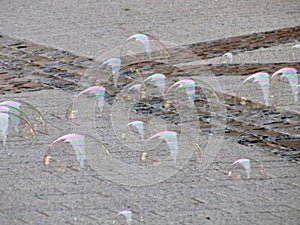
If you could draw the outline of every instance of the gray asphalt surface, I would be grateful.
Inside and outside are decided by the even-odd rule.
[[[300,206],[300,188],[299,165],[276,156],[234,143],[225,139],[213,160],[205,170],[194,154],[186,165],[175,174],[162,182],[155,182],[151,185],[136,187],[120,184],[104,175],[106,171],[88,169],[79,171],[70,169],[53,173],[49,173],[43,163],[43,156],[49,144],[58,137],[74,131],[74,125],[65,120],[66,108],[75,94],[57,89],[15,94],[9,93],[0,96],[0,101],[22,99],[37,106],[44,115],[48,125],[49,135],[39,133],[35,141],[25,140],[13,135],[9,137],[6,148],[1,146],[0,187],[0,224],[112,224],[116,221],[126,225],[125,218],[116,215],[123,210],[131,209],[133,218],[132,224],[295,224],[300,224],[299,210]],[[62,48],[77,54],[96,57],[101,53],[123,43],[130,35],[142,31],[153,34],[167,41],[185,44],[299,25],[300,21],[299,12],[300,6],[298,1],[259,1],[255,4],[248,1],[229,1],[172,1],[128,1],[116,2],[88,1],[25,1],[1,1],[0,18],[1,22],[0,33],[19,38],[23,38],[57,48]],[[228,170],[231,163],[240,158],[253,158],[253,171],[250,179],[246,179],[244,173],[239,180],[228,176]],[[226,81],[220,85],[229,91],[233,83]],[[266,176],[262,175],[259,168],[260,163],[265,167]],[[103,126],[102,133],[108,127]]]

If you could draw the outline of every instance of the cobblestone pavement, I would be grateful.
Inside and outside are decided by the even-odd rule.
[[[56,87],[66,89],[78,86],[78,81],[87,69],[92,63],[94,59],[75,55],[66,51],[40,45],[27,41],[13,38],[3,35],[0,36],[1,58],[1,81],[0,92],[30,88],[38,90],[42,87],[47,88]],[[291,44],[296,41],[300,34],[300,27],[285,28],[277,30],[255,34],[245,35],[194,44],[185,46],[192,54],[194,58],[190,58],[181,54],[175,49],[171,52],[173,61],[172,64],[197,61],[202,60],[216,59],[229,51],[237,55],[246,52],[248,54],[258,49],[271,49],[271,55],[263,57],[261,51],[257,57],[258,63],[250,62],[249,58],[240,59],[238,63],[234,61],[232,64],[225,64],[220,59],[214,62],[207,61],[204,63],[209,64],[208,68],[216,75],[247,75],[262,71],[272,72],[285,67],[297,66],[297,55],[293,57],[287,51]],[[282,44],[290,44],[286,49],[280,50],[272,50],[272,47]],[[196,74],[201,68],[199,65],[194,68],[189,64],[189,73]],[[274,53],[280,55],[275,63]],[[265,63],[260,62],[266,58],[270,60]]]

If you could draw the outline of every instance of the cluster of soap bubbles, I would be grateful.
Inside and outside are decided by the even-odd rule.
[[[199,165],[204,169],[213,161],[222,142],[225,125],[224,116],[226,112],[222,100],[222,95],[218,83],[209,69],[197,73],[189,71],[184,62],[197,58],[191,51],[162,41],[151,35],[145,34],[135,34],[127,39],[124,44],[98,57],[79,82],[79,91],[66,108],[66,117],[73,123],[73,130],[69,133],[59,137],[50,144],[44,155],[44,165],[48,171],[64,172],[70,169],[79,171],[89,166],[100,173],[105,177],[116,182],[129,185],[145,185],[161,181],[173,175],[185,165],[187,161],[194,157],[199,161]],[[36,136],[36,129],[40,127],[46,133],[46,125],[41,113],[34,106],[22,101],[5,101],[0,103],[0,139],[5,146],[8,135],[17,134],[27,138]],[[298,101],[299,89],[297,69],[293,68],[284,68],[274,72],[272,76],[265,72],[259,72],[249,76],[241,83],[241,90],[252,80],[260,85],[265,106],[269,106],[275,103],[269,99],[276,99],[269,89],[278,83],[287,82],[290,86],[291,100],[295,105]],[[232,163],[229,176],[233,178],[237,167],[241,164],[246,171],[246,177],[250,178],[251,172],[250,159],[240,159]],[[242,105],[248,100],[243,94],[249,92],[240,92],[238,96]],[[225,56],[232,60],[232,54],[226,53]]]
[[[196,74],[190,73],[182,64],[198,57],[185,48],[163,42],[151,35],[145,34],[135,34],[127,39],[124,44],[98,57],[88,69],[79,83],[79,91],[66,108],[66,117],[74,125],[71,131],[53,141],[49,146],[44,155],[44,163],[46,171],[51,172],[81,171],[90,167],[99,172],[107,178],[128,185],[145,185],[161,181],[168,178],[184,166],[187,161],[194,157],[204,170],[213,160],[221,144],[225,122],[217,115],[225,115],[224,109],[221,105],[222,97],[215,89],[217,84],[208,68]],[[34,106],[23,101],[7,101],[0,102],[0,138],[4,147],[9,137],[17,136],[27,139],[35,138],[37,131],[43,134],[47,133],[45,120],[39,110]]]
[[[98,58],[78,84],[83,88],[73,99],[67,109],[66,117],[74,123],[74,132],[59,137],[51,143],[44,156],[44,163],[48,171],[54,171],[65,172],[68,168],[74,170],[82,170],[88,164],[108,178],[121,183],[132,185],[142,185],[160,181],[167,178],[179,170],[195,153],[204,165],[210,163],[217,151],[207,148],[211,139],[201,137],[201,126],[199,122],[199,103],[208,105],[209,109],[206,113],[209,121],[213,125],[209,131],[215,136],[225,125],[218,119],[217,113],[225,113],[214,106],[220,104],[219,93],[201,75],[197,77],[191,77],[188,72],[177,66],[178,62],[173,55],[174,46],[168,48],[165,44],[153,36],[144,34],[136,34],[127,39],[123,45]],[[5,146],[8,133],[19,132],[25,137],[36,137],[36,127],[41,124],[45,128],[45,122],[40,112],[33,106],[25,102],[5,101],[0,104],[0,125],[2,142]],[[273,74],[271,79],[275,79],[279,74],[281,79],[286,78],[291,87],[294,103],[298,100],[299,86],[296,68],[283,68]],[[269,99],[270,75],[265,72],[260,72],[250,76],[243,81],[243,85],[253,79],[260,84],[266,105],[269,106]],[[240,159],[233,163],[228,176],[233,176],[235,169],[238,165],[242,165],[246,171],[247,178],[251,178],[250,159]],[[192,53],[185,51],[185,56]],[[217,144],[214,149],[219,149]]]
[[[180,54],[188,59],[197,57],[192,53],[183,48],[163,42],[151,35],[145,34],[135,34],[127,39],[124,44],[98,57],[88,69],[78,85],[81,89],[68,106],[66,116],[73,123],[73,131],[55,140],[49,147],[44,158],[45,165],[54,170],[65,171],[69,168],[77,170],[83,169],[87,165],[109,179],[119,183],[130,185],[145,185],[161,181],[168,178],[184,166],[186,162],[195,156],[202,168],[206,168],[213,160],[216,155],[222,140],[224,121],[219,119],[218,115],[224,114],[224,108],[220,107],[221,95],[215,91],[216,82],[209,69],[192,77],[188,71],[180,66]],[[70,154],[70,147],[75,151],[76,159],[79,164],[67,160]],[[200,119],[206,124],[203,130],[199,121],[199,109],[203,110],[203,114]],[[63,149],[68,149],[68,153],[62,153]],[[206,80],[209,74],[211,80]],[[69,155],[63,160],[63,155]]]
[[[66,117],[74,124],[73,131],[58,138],[51,143],[44,156],[44,165],[48,171],[64,172],[69,169],[76,170],[82,170],[89,166],[109,179],[128,185],[143,185],[161,181],[171,176],[186,164],[195,154],[204,168],[212,162],[221,143],[215,140],[221,140],[225,122],[218,118],[218,114],[224,116],[226,112],[216,105],[222,105],[220,91],[215,89],[214,82],[208,81],[205,76],[191,76],[180,60],[181,55],[186,59],[196,58],[193,53],[183,48],[163,42],[151,35],[145,34],[135,34],[130,37],[120,46],[100,56],[87,71],[79,83],[80,92],[76,94],[66,110]],[[9,136],[20,136],[27,139],[35,138],[37,130],[42,133],[47,133],[45,121],[39,110],[30,104],[23,101],[2,101],[0,105],[0,138],[4,147]],[[263,103],[267,106],[274,106],[282,92],[280,88],[283,82],[289,84],[292,103],[297,104],[299,92],[298,74],[296,68],[284,68],[274,72],[271,76],[266,72],[259,72],[251,75],[242,82],[240,89],[244,89],[252,80],[258,83],[262,93]],[[246,177],[250,178],[251,172],[250,159],[244,158],[233,162],[229,173],[230,177],[241,177],[236,169],[240,164],[246,171]],[[242,105],[249,99],[243,94],[248,92],[241,92],[237,95]],[[210,124],[208,132],[206,125],[204,130],[198,118]],[[223,55],[232,62],[233,56],[230,52]],[[263,166],[259,165],[262,175],[264,172]],[[204,133],[214,134],[210,136],[201,135]],[[258,161],[252,160],[252,164]],[[211,138],[216,135],[216,139]]]
[[[105,177],[116,182],[128,185],[144,185],[156,183],[168,178],[182,168],[188,160],[195,156],[204,170],[212,162],[218,151],[222,141],[225,126],[225,122],[219,118],[224,118],[225,109],[222,105],[222,96],[220,90],[216,88],[217,84],[209,70],[192,76],[186,68],[179,66],[178,54],[188,58],[195,58],[192,52],[174,45],[166,44],[151,35],[143,34],[137,34],[128,38],[123,45],[105,54],[101,55],[87,71],[79,83],[80,91],[73,98],[66,111],[66,116],[73,124],[73,131],[60,137],[51,143],[45,153],[43,162],[47,172],[65,172],[69,169],[75,171],[83,170],[88,166],[100,173]],[[23,101],[2,101],[0,105],[0,139],[4,147],[9,136],[20,136],[27,139],[35,138],[37,129],[42,133],[47,133],[45,120],[39,110],[32,105]],[[269,101],[275,97],[270,93],[270,86],[286,80],[290,86],[290,93],[294,104],[298,103],[299,88],[297,70],[293,68],[284,68],[277,71],[271,76],[265,72],[259,72],[249,76],[241,83],[241,90],[252,80],[258,83],[262,91],[264,105],[269,106],[276,103]],[[247,158],[242,158],[233,162],[229,167],[228,176],[234,179],[267,178],[264,166],[258,160]],[[132,211],[124,210],[117,214],[113,224],[119,224],[124,223],[124,217],[128,225],[132,223]],[[248,100],[241,91],[238,97],[242,105]],[[233,57],[231,53],[224,54],[231,62]],[[140,216],[139,222],[144,222],[144,217]]]
[[[242,114],[243,114],[245,122],[251,120],[251,118],[257,117],[256,120],[266,120],[268,124],[267,115],[276,112],[294,111],[299,112],[299,102],[298,104],[300,86],[299,81],[299,76],[296,69],[292,67],[287,67],[275,71],[271,76],[268,72],[262,71],[250,75],[245,79],[244,79],[238,88],[236,96],[236,104],[241,105]],[[264,165],[256,159],[242,158],[235,161],[231,164],[228,172],[228,176],[236,180],[243,179],[263,179],[267,177]],[[255,116],[247,118],[247,110],[252,109],[254,109]],[[233,54],[223,55],[228,57],[231,63]],[[299,49],[299,44],[298,44],[291,47]],[[294,121],[297,125],[300,121]],[[287,120],[291,123],[295,123],[293,121]],[[262,110],[257,111],[258,109]]]
[[[15,101],[8,100],[6,101],[0,102],[0,138],[2,141],[2,145],[6,147],[6,142],[9,135],[12,136],[20,136],[26,139],[34,139],[36,136],[36,131],[38,128],[41,133],[47,133],[45,120],[40,112],[37,108],[30,104],[21,100]]]
[[[293,104],[298,104],[298,98],[300,86],[298,82],[298,76],[296,68],[283,68],[275,72],[271,76],[266,72],[258,72],[248,77],[244,80],[242,84],[241,89],[245,89],[243,93],[239,93],[240,97],[244,99],[244,101],[251,96],[251,93],[256,93],[257,96],[260,93],[247,90],[245,90],[247,82],[251,81],[256,82],[260,85],[261,90],[264,101],[263,103],[267,106],[271,106],[282,105],[282,101],[284,101]],[[290,85],[290,92],[288,87],[286,88],[286,83]],[[273,87],[272,92],[270,96],[270,88]],[[247,91],[249,97],[245,96]],[[271,103],[270,101],[271,98]]]

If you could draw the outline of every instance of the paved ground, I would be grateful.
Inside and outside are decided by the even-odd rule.
[[[269,1],[261,0],[254,3],[244,0],[237,1],[233,0],[223,1],[219,0],[207,1],[196,1],[190,0],[185,2],[164,0],[146,1],[130,0],[106,3],[102,1],[90,0],[82,2],[69,0],[61,2],[55,1],[37,1],[30,0],[25,3],[21,0],[1,1],[0,16],[1,20],[0,32],[6,34],[31,40],[35,42],[69,50],[80,55],[95,56],[121,44],[130,36],[138,32],[143,32],[152,34],[163,40],[180,44],[186,44],[263,31],[296,26],[300,24],[298,0],[290,0],[286,1],[280,0]]]
[[[99,170],[93,171],[88,170],[78,171],[70,169],[64,172],[48,173],[46,168],[43,164],[43,156],[49,144],[56,138],[72,130],[71,124],[65,121],[64,117],[66,105],[74,95],[61,91],[46,91],[19,94],[7,94],[4,99],[24,99],[38,104],[48,123],[49,135],[40,134],[34,143],[11,137],[8,142],[6,148],[1,148],[2,153],[1,162],[1,220],[3,224],[112,224],[118,212],[125,209],[130,209],[133,213],[133,224],[144,224],[139,221],[142,215],[146,224],[299,224],[299,166],[281,158],[236,144],[230,141],[224,141],[215,159],[207,169],[203,171],[202,164],[193,156],[183,169],[165,181],[146,186],[136,187],[125,186],[108,180],[109,176],[103,177],[107,172]],[[266,177],[260,173],[258,163],[252,162],[253,172],[249,181],[242,172],[242,178],[237,180],[231,178],[227,175],[231,162],[241,158],[249,158],[260,161],[266,172]]]
[[[88,169],[84,170],[69,169],[51,173],[43,164],[43,156],[49,144],[56,138],[74,130],[74,125],[65,120],[65,111],[75,93],[56,89],[0,95],[0,101],[9,99],[16,100],[22,99],[36,105],[44,115],[48,125],[49,135],[38,133],[36,141],[26,141],[13,135],[9,137],[6,148],[1,146],[0,217],[1,224],[113,224],[114,220],[125,225],[125,218],[116,215],[122,210],[129,209],[133,214],[132,224],[299,224],[300,188],[299,165],[276,156],[234,143],[224,139],[213,162],[199,161],[194,154],[186,165],[175,174],[162,182],[155,182],[151,185],[134,187],[111,181],[105,171]],[[144,2],[125,1],[121,3],[113,3],[105,4],[98,1],[80,2],[66,1],[62,3],[46,1],[39,2],[3,1],[1,9],[1,33],[68,50],[80,55],[97,56],[98,52],[120,44],[131,34],[141,31],[155,34],[165,40],[180,43],[189,43],[238,35],[299,25],[299,3],[295,1],[281,1],[277,0],[270,3],[263,1],[253,5],[247,1],[212,1],[195,5],[194,1],[182,3]],[[239,180],[227,176],[231,162],[241,158],[251,158],[253,171],[250,180],[243,175]],[[227,81],[222,83],[224,89],[235,85]],[[260,165],[264,166],[266,174],[261,173]],[[202,168],[205,163],[210,164],[207,169]],[[108,127],[102,127],[100,131],[105,132]],[[276,56],[276,61],[286,61]],[[270,52],[281,50],[269,48]],[[94,159],[90,157],[90,162],[94,163]]]

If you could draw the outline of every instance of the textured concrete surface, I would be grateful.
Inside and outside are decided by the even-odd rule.
[[[194,154],[187,164],[174,175],[162,182],[140,187],[131,187],[113,182],[103,176],[103,171],[88,169],[84,170],[70,169],[49,173],[43,163],[43,156],[49,144],[58,137],[74,130],[74,125],[65,120],[65,111],[75,93],[57,89],[15,94],[9,93],[0,96],[0,101],[22,99],[37,106],[45,116],[48,125],[49,135],[38,133],[37,139],[33,141],[22,139],[12,134],[9,138],[6,147],[1,146],[0,187],[0,224],[113,224],[115,220],[120,224],[125,224],[125,218],[116,215],[121,210],[130,209],[133,214],[132,224],[288,224],[300,224],[300,188],[299,165],[268,153],[239,145],[229,140],[225,140],[214,159],[205,170]],[[131,35],[140,31],[151,33],[167,41],[185,44],[299,25],[299,4],[298,0],[284,1],[280,0],[251,2],[247,1],[172,1],[126,1],[118,2],[86,1],[25,1],[1,1],[0,17],[1,23],[0,32],[14,37],[27,39],[53,47],[65,49],[80,55],[96,57],[100,53],[119,45]],[[251,179],[247,179],[243,173],[239,180],[228,176],[228,171],[232,162],[241,158],[253,158]],[[236,83],[227,81],[221,82],[223,88],[229,91],[234,89]],[[275,51],[276,61],[282,61],[280,51],[286,46],[280,46],[269,51]],[[239,57],[255,61],[255,52],[253,56],[239,54]],[[264,165],[266,175],[261,173],[259,165]],[[240,83],[241,77],[235,78]],[[103,127],[102,132],[108,127]]]
[[[141,32],[153,34],[163,40],[179,44],[185,44],[234,36],[287,27],[292,27],[300,24],[299,9],[299,0],[284,1],[280,0],[254,2],[245,0],[232,0],[224,1],[220,0],[206,1],[174,1],[162,0],[148,1],[132,0],[109,2],[96,0],[80,1],[37,1],[30,0],[25,2],[20,0],[5,1],[1,1],[0,18],[1,23],[0,32],[6,34],[31,40],[35,42],[69,50],[74,53],[94,57],[112,48],[120,45],[130,36],[136,33]]]
[[[136,187],[125,186],[109,180],[102,176],[106,171],[96,170],[71,170],[49,173],[43,163],[43,156],[49,144],[56,138],[74,129],[72,125],[64,119],[66,105],[72,99],[73,94],[58,90],[47,90],[36,92],[1,96],[1,100],[5,99],[24,100],[36,103],[48,122],[49,135],[38,134],[37,141],[25,141],[12,135],[9,139],[6,148],[1,147],[1,224],[112,224],[113,220],[117,219],[124,224],[122,217],[115,217],[118,212],[125,209],[130,209],[133,213],[133,224],[144,224],[139,220],[143,216],[145,224],[299,224],[299,196],[300,180],[298,172],[299,166],[274,155],[262,152],[225,140],[216,157],[207,169],[203,170],[201,163],[193,156],[183,169],[165,181],[146,186]],[[241,179],[234,179],[227,176],[231,163],[240,158],[253,158],[251,179],[247,179],[243,173]],[[265,167],[266,176],[262,175],[259,168],[260,163]],[[258,165],[253,160],[260,160]]]

